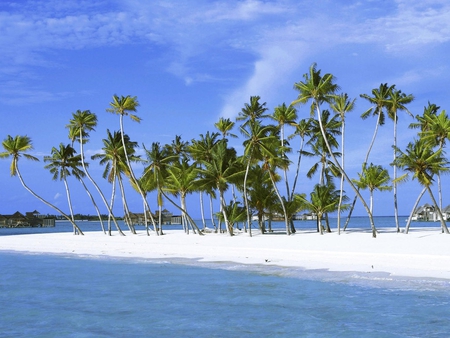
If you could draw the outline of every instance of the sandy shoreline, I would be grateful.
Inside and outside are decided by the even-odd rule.
[[[0,251],[8,251],[116,257],[161,259],[178,258],[196,259],[207,262],[234,262],[244,264],[260,264],[311,269],[326,269],[333,271],[384,272],[397,276],[424,277],[450,279],[450,236],[441,234],[439,229],[426,229],[413,230],[407,235],[381,230],[377,238],[372,238],[369,232],[351,231],[339,235],[335,233],[320,235],[314,232],[297,234],[290,236],[280,234],[256,235],[250,238],[245,232],[232,237],[225,234],[187,235],[179,230],[167,230],[164,236],[146,236],[145,231],[134,235],[120,236],[116,233],[110,237],[98,232],[88,232],[83,236],[75,236],[70,233],[58,233],[0,236]]]

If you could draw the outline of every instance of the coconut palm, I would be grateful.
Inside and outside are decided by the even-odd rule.
[[[212,148],[210,161],[201,161],[203,165],[198,169],[199,171],[198,188],[207,190],[213,187],[218,191],[221,207],[221,211],[224,218],[228,234],[231,236],[233,235],[233,229],[229,222],[225,207],[226,207],[224,196],[225,191],[228,189],[230,184],[241,179],[243,171],[240,164],[237,160],[235,149],[227,147],[227,141],[221,140]]]
[[[237,138],[238,136],[232,133],[231,132],[235,124],[236,123],[230,120],[232,119],[221,117],[218,122],[217,121],[214,125],[222,135],[223,140],[224,139],[228,137]]]
[[[379,127],[385,125],[386,116],[388,108],[388,101],[392,90],[395,86],[394,85],[390,86],[386,83],[382,83],[378,88],[374,88],[371,92],[372,96],[368,94],[361,94],[360,97],[367,100],[371,103],[371,107],[362,114],[361,117],[364,120],[371,116],[377,116],[377,120],[372,138],[370,143],[362,166],[363,170],[367,163],[376,138],[378,131]],[[355,196],[351,206],[344,227],[344,231],[347,227],[349,222],[357,200],[357,196]]]
[[[325,185],[319,184],[315,185],[313,190],[310,194],[310,201],[306,200],[303,196],[303,201],[305,208],[309,210],[315,214],[317,218],[317,226],[321,235],[323,233],[322,218],[325,213],[333,212],[337,210],[340,198],[340,191],[336,189],[334,184],[331,182]],[[340,207],[345,210],[348,206],[344,204]],[[344,195],[344,201],[348,198]]]
[[[396,180],[399,181],[403,181],[408,179],[411,174],[413,179],[416,179],[422,187],[426,188],[439,215],[442,231],[448,234],[449,232],[439,207],[430,188],[433,182],[433,177],[439,173],[445,173],[449,171],[449,166],[450,162],[444,157],[443,149],[439,149],[435,151],[424,140],[420,139],[409,143],[404,152],[395,146],[397,154],[395,161],[395,164],[400,168],[407,172]]]
[[[200,140],[193,139],[190,145],[187,146],[187,151],[188,153],[196,163],[198,166],[202,166],[202,163],[210,161],[212,157],[212,150],[215,145],[219,140],[220,133],[210,133],[209,131],[204,135],[200,133]],[[215,197],[215,184],[209,187],[205,186],[199,192],[200,204],[203,227],[204,229],[206,227],[206,223],[204,209],[203,196],[204,191],[209,195],[210,207],[210,213],[211,221],[215,229],[217,229],[214,212],[213,204],[213,200]]]
[[[175,162],[169,167],[167,169],[167,174],[164,183],[164,188],[161,193],[177,208],[182,212],[182,217],[184,226],[186,233],[189,233],[189,225],[191,226],[194,232],[202,236],[203,234],[187,211],[186,196],[198,190],[197,185],[198,171],[195,164],[189,164],[187,159],[182,159],[181,161]],[[168,197],[166,194],[167,193],[180,197],[181,206],[179,206]]]
[[[169,166],[178,160],[178,155],[174,154],[166,147],[161,147],[160,142],[153,142],[150,150],[143,145],[144,149],[147,159],[147,165],[142,176],[141,181],[145,181],[148,176],[152,176],[152,178],[156,185],[157,195],[157,202],[159,210],[159,218],[158,222],[159,228],[159,234],[162,235],[162,208],[163,204],[162,195],[162,190],[164,186],[164,181],[167,174],[167,170]]]
[[[323,127],[321,117],[321,110],[320,105],[325,102],[330,103],[339,87],[334,82],[335,77],[331,74],[326,74],[322,77],[319,71],[316,70],[316,64],[313,64],[310,68],[309,73],[304,74],[304,80],[294,84],[294,88],[300,92],[298,98],[291,104],[304,104],[312,100],[311,111],[317,110],[317,119],[319,123],[322,135],[327,148],[335,164],[339,169],[344,177],[360,199],[369,216],[372,230],[372,236],[376,238],[376,230],[372,215],[369,208],[361,195],[346,173],[342,168],[332,152]]]
[[[243,192],[245,205],[247,212],[247,222],[249,229],[249,235],[252,236],[251,227],[251,217],[247,194],[247,181],[251,165],[262,159],[264,153],[268,154],[272,153],[272,150],[268,144],[278,139],[274,134],[276,127],[272,125],[262,125],[259,120],[256,120],[246,125],[244,124],[239,128],[246,139],[243,144],[245,148],[242,160],[245,161],[245,172],[243,186]]]
[[[361,189],[368,189],[370,193],[370,209],[373,215],[373,193],[375,190],[384,191],[392,191],[392,186],[388,184],[390,180],[389,172],[380,165],[373,165],[372,163],[368,166],[364,166],[362,173],[358,173],[359,178],[358,180],[354,179],[353,182]]]
[[[96,154],[91,157],[94,160],[100,160],[100,164],[105,166],[103,173],[103,178],[107,179],[108,182],[112,184],[112,193],[109,207],[112,210],[114,202],[116,183],[118,181],[121,192],[124,192],[122,178],[122,174],[129,176],[129,167],[126,165],[124,155],[125,151],[123,145],[121,132],[115,130],[112,134],[108,128],[106,138],[102,140],[103,144],[102,151],[104,152]],[[134,155],[135,149],[138,143],[130,141],[129,135],[125,135],[124,138],[128,153],[132,161],[139,161],[140,159]],[[133,228],[129,219],[128,218],[129,213],[125,212],[125,219],[132,232]],[[122,194],[122,200],[124,209],[128,209],[125,196]],[[108,221],[108,232],[111,233],[110,223]],[[121,233],[120,226],[117,230]]]
[[[69,130],[69,138],[72,142],[72,146],[75,141],[80,142],[80,148],[81,162],[84,172],[99,194],[110,215],[117,226],[117,222],[109,207],[108,203],[103,193],[98,185],[89,173],[87,164],[85,163],[84,156],[84,143],[88,142],[90,132],[95,130],[97,123],[97,118],[96,114],[92,113],[88,110],[80,111],[82,110],[78,110],[74,113],[72,113],[72,118],[66,126]],[[85,186],[83,181],[81,181],[86,191],[91,198],[91,200],[99,216],[99,218],[103,231],[104,231],[103,221],[96,203],[87,187]]]
[[[142,119],[133,113],[137,111],[139,104],[136,96],[133,97],[129,95],[120,97],[116,95],[113,95],[113,100],[110,104],[110,108],[106,109],[106,111],[115,114],[119,115],[120,127],[121,134],[122,138],[122,143],[124,151],[124,154],[129,171],[130,177],[135,187],[137,188],[145,206],[144,210],[144,214],[148,213],[152,221],[154,227],[154,231],[159,235],[159,232],[157,231],[155,222],[152,216],[151,210],[149,206],[147,201],[146,196],[138,183],[138,181],[131,166],[130,160],[128,155],[124,137],[124,124],[123,122],[124,116],[128,116],[134,121],[139,123]]]
[[[450,120],[444,109],[439,115],[433,114],[423,116],[423,121],[427,124],[427,128],[419,134],[421,138],[431,146],[433,147],[437,146],[439,149],[443,149],[450,138]],[[442,211],[442,187],[440,175],[438,172],[438,184],[439,206]]]
[[[408,95],[398,90],[393,86],[390,91],[389,98],[387,102],[388,108],[388,116],[393,120],[394,128],[394,132],[393,136],[394,140],[394,149],[398,146],[397,145],[397,131],[398,111],[404,111],[408,113],[412,118],[413,116],[406,107],[405,105],[413,101],[414,100],[414,96],[410,94]],[[396,180],[397,176],[397,166],[395,165],[396,151],[394,150],[393,180],[394,206],[394,213],[396,225],[397,232],[400,232],[400,228],[398,218],[397,186]]]
[[[269,116],[278,123],[278,127],[280,131],[281,150],[283,149],[285,144],[285,125],[295,126],[297,118],[297,112],[295,108],[291,105],[288,106],[284,103],[275,108],[273,114]],[[283,170],[285,183],[286,187],[287,200],[290,200],[290,196],[289,184],[287,176],[287,168]]]
[[[339,115],[341,124],[341,166],[345,171],[345,123],[346,115],[350,112],[354,110],[355,104],[356,99],[350,100],[346,93],[342,93],[334,97],[332,102],[330,105],[331,109]],[[341,210],[341,206],[343,202],[343,193],[344,177],[345,176],[341,175],[340,184],[340,199],[337,212],[337,223],[338,233],[340,233],[341,225],[341,216],[340,218]]]
[[[290,194],[292,199],[295,192],[298,179],[298,177],[300,170],[301,161],[303,153],[303,150],[305,142],[305,137],[310,136],[311,136],[311,123],[312,119],[310,118],[308,119],[303,119],[299,121],[299,122],[295,124],[295,133],[288,138],[290,138],[294,137],[296,135],[300,136],[301,141],[300,146],[298,152],[298,156],[296,170],[295,178],[294,179],[292,189]]]
[[[33,161],[39,161],[38,158],[27,153],[28,151],[33,150],[32,140],[27,136],[22,136],[18,135],[14,137],[8,135],[2,143],[4,150],[5,151],[0,153],[0,158],[5,158],[12,157],[12,161],[10,167],[10,172],[11,176],[17,176],[19,179],[23,187],[36,198],[48,206],[54,209],[70,222],[76,230],[78,234],[83,235],[83,233],[81,230],[70,217],[58,208],[35,193],[32,189],[28,187],[24,181],[19,169],[18,162],[21,156]]]
[[[81,165],[81,160],[80,155],[76,155],[75,149],[70,145],[65,146],[62,142],[59,146],[59,148],[53,147],[51,151],[51,156],[44,156],[44,162],[50,163],[44,167],[44,168],[49,170],[53,175],[53,180],[59,180],[64,182],[70,215],[73,222],[74,220],[74,216],[72,203],[70,191],[67,179],[67,177],[72,175],[79,178],[83,173],[79,168]],[[77,228],[74,227],[74,234],[77,234]]]
[[[266,102],[262,103],[259,102],[260,98],[259,96],[250,96],[250,102],[244,104],[244,108],[242,108],[238,115],[236,119],[238,121],[244,121],[241,127],[245,128],[249,124],[262,119],[270,116],[264,113],[269,109],[266,106]]]

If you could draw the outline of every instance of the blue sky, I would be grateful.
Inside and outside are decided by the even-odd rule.
[[[349,114],[347,121],[346,163],[350,176],[355,177],[366,152],[375,126],[375,117],[363,121],[359,115],[371,106],[358,96],[386,82],[416,97],[408,108],[414,115],[420,114],[429,100],[445,109],[449,102],[450,3],[443,0],[311,1],[305,0],[256,1],[209,1],[205,0],[155,1],[122,0],[88,1],[34,1],[1,1],[0,6],[0,44],[2,48],[0,61],[1,135],[28,135],[33,139],[35,156],[41,158],[61,142],[68,143],[66,126],[73,111],[89,109],[98,115],[99,124],[86,147],[87,155],[99,152],[106,129],[119,130],[119,118],[105,111],[113,94],[137,96],[140,103],[138,114],[142,119],[140,125],[127,119],[124,128],[133,140],[148,145],[154,142],[169,143],[177,134],[187,141],[214,129],[214,123],[222,116],[234,119],[251,95],[259,95],[270,111],[279,104],[292,102],[298,96],[293,88],[314,61],[322,72],[334,74],[342,91],[357,99],[355,111]],[[17,179],[9,177],[9,160],[1,160],[0,165],[1,181],[0,214],[36,209],[43,213],[54,212],[26,193]],[[65,210],[67,206],[63,182],[53,182],[43,163],[31,163],[22,159],[19,164],[25,180],[38,193]],[[393,121],[388,121],[380,131],[369,161],[387,166],[392,160]],[[408,214],[420,189],[415,181],[399,186],[399,214]],[[71,182],[75,212],[94,214],[94,210],[77,182]],[[375,197],[375,215],[392,215],[392,193],[378,193]],[[416,132],[406,128],[413,119],[402,113],[399,119],[399,146],[403,149]],[[91,171],[102,184],[108,196],[110,187],[101,180],[102,169],[91,162]],[[137,195],[129,192],[129,201],[133,210],[139,210],[142,205]],[[302,177],[300,192],[308,193],[315,182]],[[188,205],[195,217],[199,215],[197,198],[191,198]],[[298,107],[300,117],[307,117],[310,111],[305,107]],[[240,153],[242,139],[232,143]],[[444,194],[444,205],[450,204],[448,193]],[[303,174],[311,162],[302,163]],[[364,215],[364,210],[358,206],[357,214]],[[150,196],[151,207],[156,204]]]

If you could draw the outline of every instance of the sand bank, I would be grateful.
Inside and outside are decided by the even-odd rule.
[[[450,235],[441,234],[439,228],[414,230],[407,235],[381,230],[376,240],[367,231],[356,231],[320,235],[314,232],[307,233],[303,232],[290,236],[279,234],[255,234],[251,238],[244,232],[231,237],[225,234],[188,235],[178,230],[166,231],[164,236],[157,236],[153,233],[147,237],[144,230],[136,235],[128,234],[124,237],[115,233],[110,237],[100,232],[88,232],[83,236],[75,236],[70,233],[60,233],[0,236],[0,250],[25,252],[117,257],[162,259],[175,258],[188,258],[211,262],[233,262],[245,264],[261,264],[312,269],[327,269],[335,271],[384,272],[399,276],[443,278],[450,279]]]

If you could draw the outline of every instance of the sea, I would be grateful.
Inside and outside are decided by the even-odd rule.
[[[0,337],[258,337],[450,337],[450,280],[423,278],[409,278],[380,273],[337,272],[255,265],[251,266],[232,263],[206,263],[185,259],[161,260],[85,257],[61,255],[6,252],[0,249]],[[58,222],[54,228],[0,229],[0,236],[48,232],[71,232],[72,228],[68,222]],[[361,231],[369,226],[366,218],[353,217],[348,231]],[[78,222],[87,237],[90,231],[101,231],[99,222]],[[297,221],[297,235],[314,229],[315,223],[311,221]],[[393,217],[377,217],[375,222],[380,227],[393,227]],[[420,227],[434,227],[439,231],[437,223],[420,223]],[[274,223],[274,229],[282,229],[282,224]],[[335,219],[331,225],[335,232]],[[413,222],[412,231],[417,224]]]

